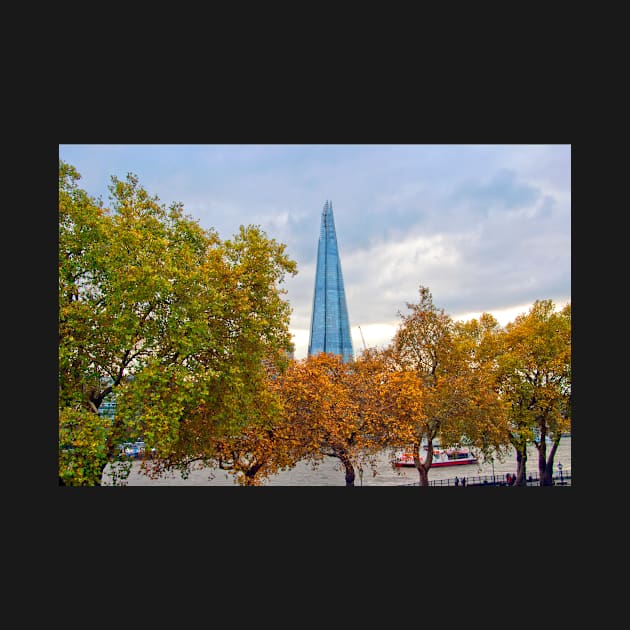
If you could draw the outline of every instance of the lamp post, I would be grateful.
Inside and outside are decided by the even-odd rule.
[[[562,463],[558,463],[558,468],[560,476],[560,485],[564,485],[563,480],[562,471],[562,467],[563,469]]]
[[[495,477],[494,462],[494,458],[492,457],[491,459],[493,480],[493,486],[496,482]]]

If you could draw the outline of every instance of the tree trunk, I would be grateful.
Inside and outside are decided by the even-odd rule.
[[[433,455],[433,442],[431,438],[428,442],[427,454],[424,462],[421,462],[419,454],[421,446],[421,442],[414,444],[414,462],[419,474],[419,486],[429,486],[428,476],[428,472],[431,466]]]
[[[553,484],[552,474],[553,470],[548,464],[546,456],[546,450],[545,437],[543,434],[540,445],[537,445],[538,449],[538,460],[539,468],[540,486],[552,486]]]
[[[419,486],[429,486],[428,475],[428,469],[422,464],[417,464],[417,469],[419,473]]]
[[[338,456],[344,467],[345,471],[345,483],[346,487],[354,486],[355,476],[355,471],[353,466],[349,459],[344,455],[338,455]]]
[[[517,449],[516,453],[517,467],[516,480],[513,485],[518,486],[527,486],[526,477],[526,467],[527,457],[526,446],[524,452]]]
[[[258,481],[257,475],[262,466],[262,462],[258,462],[250,467],[250,468],[244,471],[244,477],[246,481],[246,486],[257,486],[261,485],[259,479]]]

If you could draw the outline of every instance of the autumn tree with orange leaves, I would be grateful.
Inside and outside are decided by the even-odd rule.
[[[489,455],[506,440],[504,408],[499,399],[491,355],[486,356],[475,346],[483,339],[486,354],[491,346],[488,335],[494,329],[491,320],[483,320],[487,330],[456,325],[445,312],[434,305],[431,293],[427,287],[420,286],[420,300],[417,304],[407,303],[410,314],[401,315],[402,321],[388,350],[389,361],[397,371],[408,374],[400,378],[400,386],[405,382],[405,389],[398,395],[401,421],[411,424],[413,439],[409,441],[421,486],[428,486],[428,474],[432,464],[435,443],[445,446],[467,443],[483,455]],[[421,456],[422,446],[426,446],[426,457]],[[421,410],[413,408],[421,403]]]
[[[340,356],[328,353],[321,353],[292,363],[280,378],[284,412],[296,438],[301,439],[304,459],[316,466],[326,457],[338,458],[343,468],[346,486],[355,486],[357,468],[360,472],[367,466],[376,469],[376,457],[391,438],[395,429],[390,422],[391,416],[383,413],[383,368],[381,362],[367,359],[344,363]]]
[[[499,359],[502,394],[509,406],[509,439],[517,454],[517,485],[526,485],[527,444],[533,444],[538,452],[538,469],[541,486],[553,485],[552,473],[555,454],[563,435],[571,430],[571,373],[571,303],[558,310],[551,300],[537,300],[528,312],[520,315],[506,326],[503,342],[503,350]]]
[[[455,442],[463,436],[468,444],[475,448],[476,454],[487,461],[497,456],[501,461],[509,451],[508,403],[501,395],[501,374],[499,361],[502,351],[503,329],[493,315],[483,312],[479,319],[474,318],[467,321],[454,321],[453,332],[454,354],[457,358],[457,363],[463,366],[461,374],[465,380],[466,392],[465,403],[442,433],[446,442]]]

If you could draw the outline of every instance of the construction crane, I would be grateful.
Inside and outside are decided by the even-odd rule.
[[[358,328],[360,332],[363,344],[364,350],[367,350],[367,348],[363,334],[360,326],[358,326]]]

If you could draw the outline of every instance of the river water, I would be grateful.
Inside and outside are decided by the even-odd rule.
[[[345,478],[343,469],[337,459],[327,458],[314,469],[309,463],[300,462],[292,469],[283,471],[262,481],[264,486],[345,486]],[[238,486],[232,474],[216,468],[206,468],[194,471],[185,479],[178,473],[171,473],[154,481],[141,472],[141,462],[135,461],[125,485],[132,486]],[[516,473],[516,453],[512,451],[502,462],[497,459],[492,462],[433,468],[429,470],[429,482],[448,479],[489,475],[495,475],[497,479],[505,479],[506,473]],[[420,476],[415,468],[398,468],[392,466],[387,455],[383,453],[379,458],[375,476],[369,467],[360,475],[358,470],[355,481],[355,486],[401,486],[417,483]],[[561,463],[564,475],[571,470],[571,436],[562,437],[554,459],[554,476],[559,472],[557,466]],[[527,474],[537,475],[538,470],[538,453],[533,445],[528,451]],[[112,485],[111,469],[107,466],[103,478],[103,485]]]

